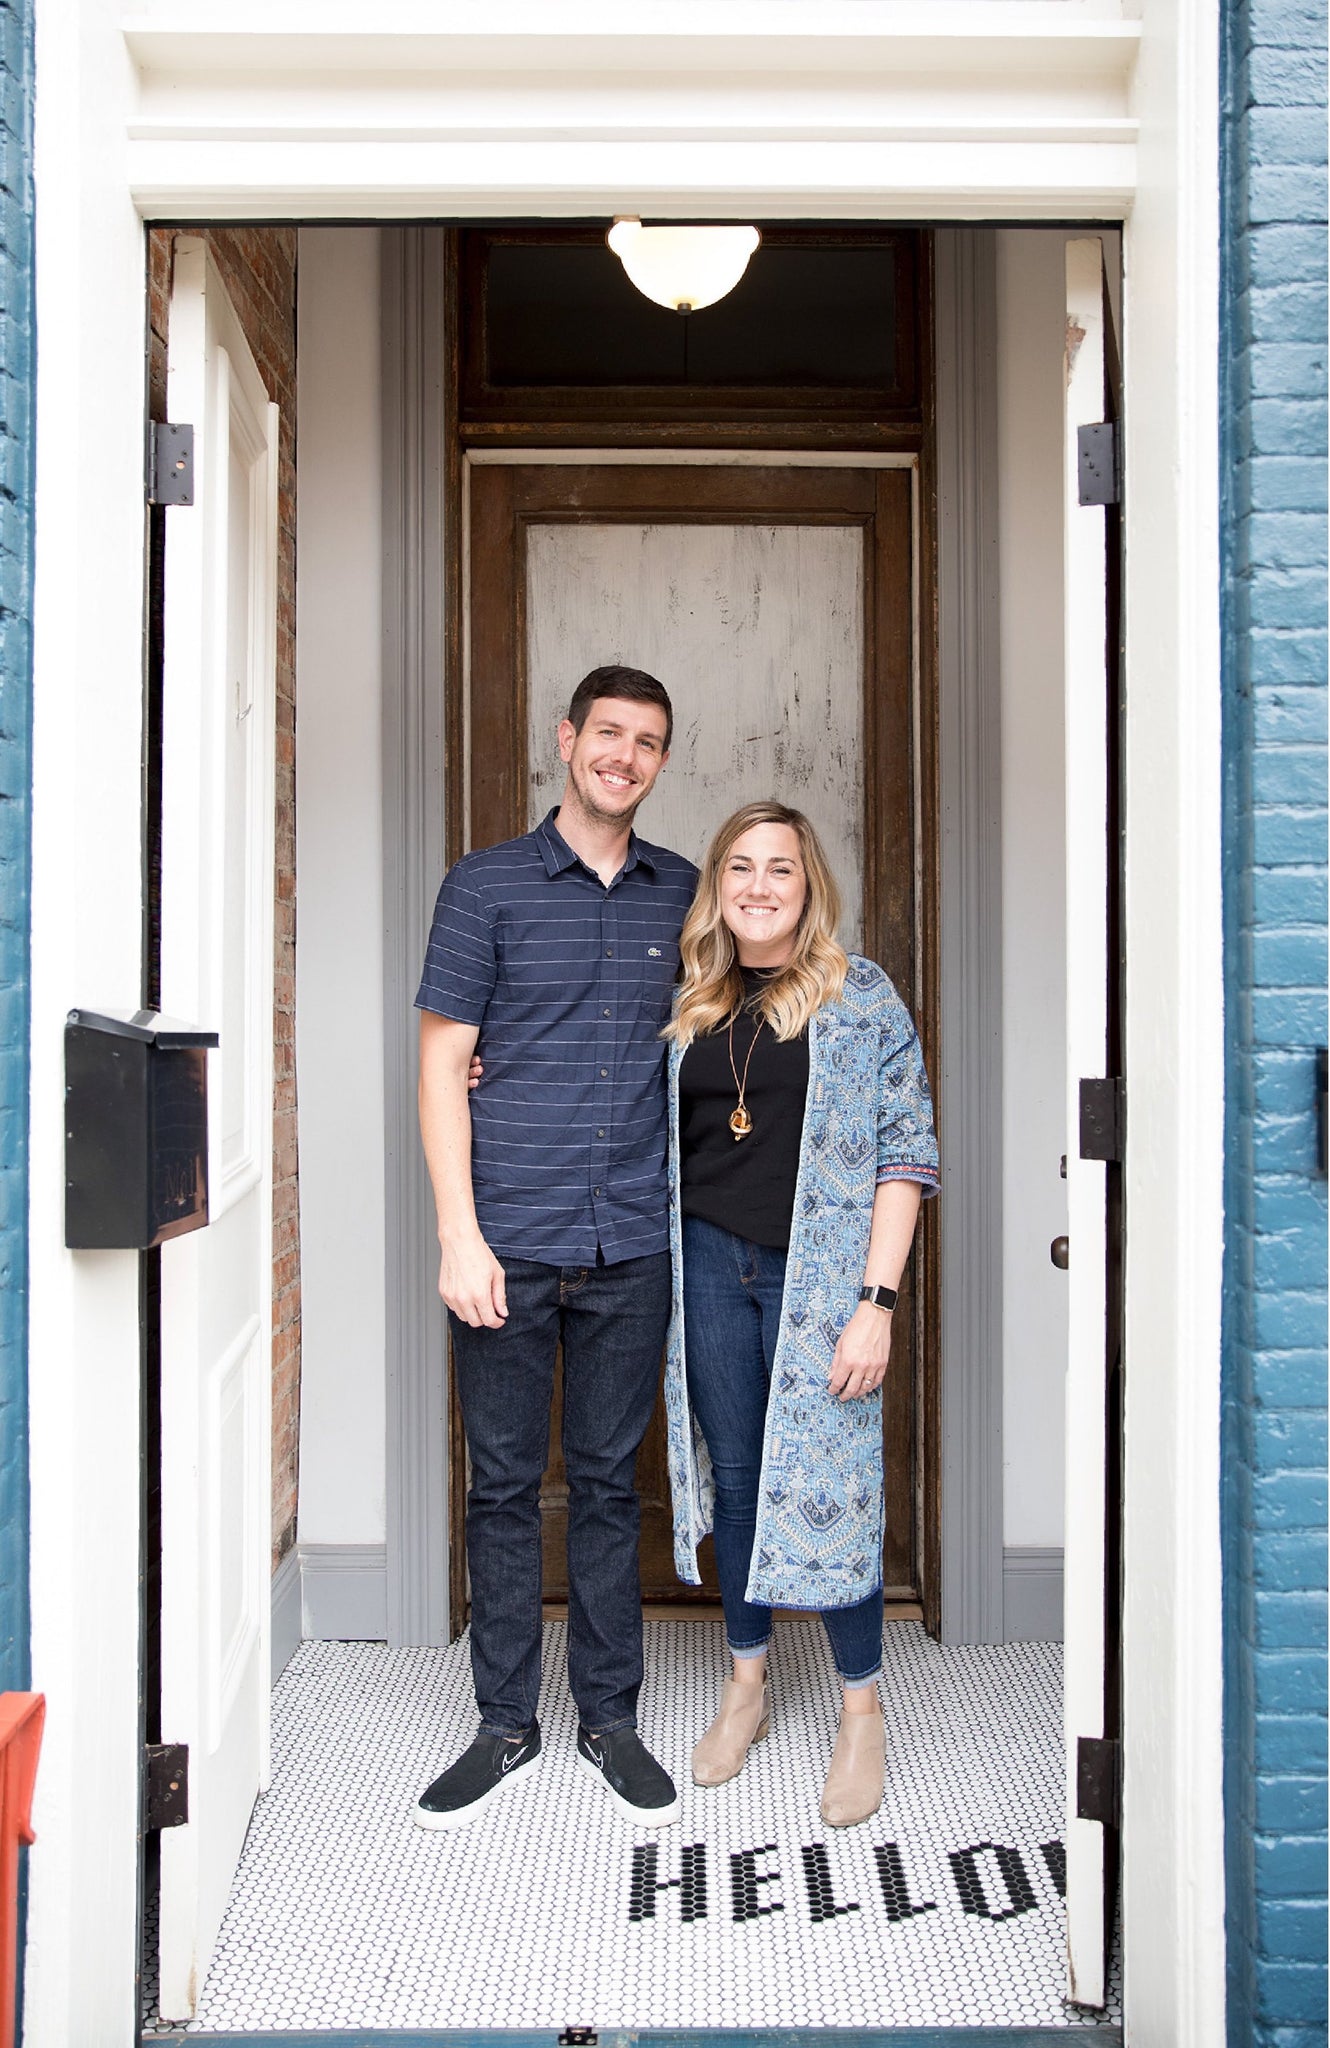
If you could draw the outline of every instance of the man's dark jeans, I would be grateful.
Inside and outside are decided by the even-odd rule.
[[[594,1734],[634,1725],[643,1664],[638,1555],[639,1506],[635,1485],[635,1459],[654,1407],[670,1305],[670,1256],[661,1253],[608,1266],[562,1267],[505,1258],[508,1317],[502,1329],[472,1328],[450,1315],[455,1371],[471,1464],[467,1517],[473,1679],[484,1731],[512,1737],[527,1731],[536,1715],[541,1673],[542,1587],[540,1484],[547,1463],[556,1345],[563,1347],[563,1451],[568,1490],[567,1557],[569,1585],[568,1675],[581,1721]]]

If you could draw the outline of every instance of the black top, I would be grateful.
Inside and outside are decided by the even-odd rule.
[[[732,1070],[729,1025],[694,1039],[680,1064],[681,1209],[758,1244],[784,1250],[789,1247],[809,1066],[806,1033],[791,1042],[777,1042],[769,1026],[746,1009],[734,1020]],[[750,1134],[736,1141],[728,1120],[739,1102],[735,1073],[742,1079],[751,1049],[743,1100],[753,1121]],[[742,970],[747,996],[751,999],[766,979],[758,970]]]

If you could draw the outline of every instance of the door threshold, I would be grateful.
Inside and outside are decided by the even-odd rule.
[[[713,2028],[680,2030],[568,2027],[561,2030],[378,2030],[217,2033],[180,2030],[141,2037],[141,2048],[157,2048],[164,2042],[210,2044],[210,2048],[252,2048],[256,2041],[273,2044],[273,2048],[438,2048],[570,2048],[637,2048],[637,2044],[660,2044],[660,2048],[719,2041],[737,2048],[805,2048],[811,2038],[822,2048],[946,2048],[946,2044],[974,2044],[974,2048],[1050,2048],[1050,2029],[1043,2027],[914,2027],[855,2030],[796,2028],[778,2030]],[[1093,2024],[1054,2029],[1056,2043],[1096,2044],[1096,2048],[1121,2048],[1122,2030],[1118,2024]]]
[[[698,1600],[694,1601],[643,1602],[642,1613],[644,1621],[714,1621],[720,1618],[722,1610],[719,1601]],[[889,1600],[884,1603],[884,1620],[888,1622],[923,1622],[923,1610],[920,1602],[909,1600]],[[543,1603],[543,1616],[548,1621],[559,1621],[568,1619],[567,1602],[548,1601]],[[812,1611],[796,1610],[782,1610],[782,1618],[797,1620],[816,1619]]]

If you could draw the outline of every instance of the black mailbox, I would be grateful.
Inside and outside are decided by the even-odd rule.
[[[206,1052],[219,1043],[217,1034],[178,1024],[152,1011],[97,1013],[75,1009],[68,1014],[65,1031],[66,1107],[65,1246],[84,1249],[145,1249],[208,1223],[207,1109]]]

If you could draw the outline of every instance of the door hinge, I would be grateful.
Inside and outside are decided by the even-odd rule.
[[[1121,1760],[1120,1743],[1114,1738],[1081,1738],[1077,1741],[1077,1817],[1115,1828],[1120,1824],[1121,1798]]]
[[[148,432],[147,500],[150,505],[173,506],[191,506],[194,501],[194,427],[189,424],[150,421]]]
[[[569,2025],[562,2030],[558,2037],[559,2048],[595,2048],[599,2040],[598,2031],[592,2027]]]
[[[1124,1158],[1126,1110],[1125,1084],[1120,1077],[1080,1079],[1079,1088],[1080,1121],[1079,1140],[1079,1156],[1084,1160],[1119,1162]]]
[[[1120,501],[1120,444],[1116,421],[1107,421],[1078,426],[1078,497],[1081,506],[1100,506],[1117,505]]]
[[[188,1746],[179,1744],[148,1744],[145,1751],[144,1792],[144,1832],[152,1832],[185,1824],[188,1819]]]

